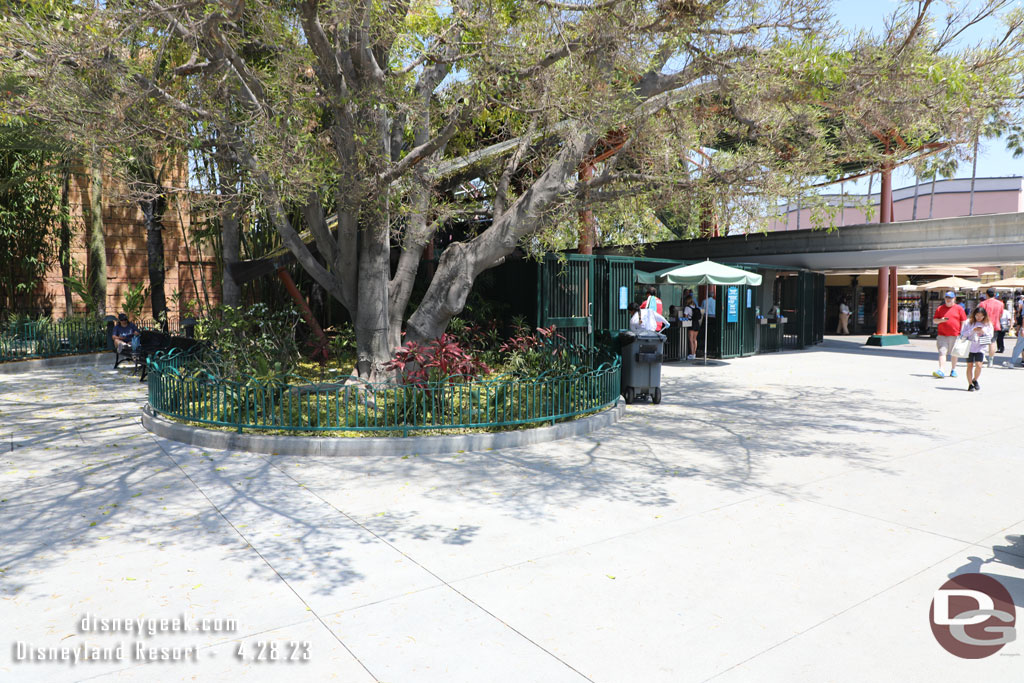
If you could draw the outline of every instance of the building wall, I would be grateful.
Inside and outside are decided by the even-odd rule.
[[[977,178],[975,184],[974,209],[970,211],[970,179],[941,180],[934,183],[934,206],[932,206],[932,183],[921,183],[917,203],[917,219],[939,218],[1024,211],[1024,178]],[[792,205],[786,214],[770,224],[768,231],[839,227],[879,221],[879,192],[874,192],[870,198],[870,204],[873,208],[870,221],[862,208],[868,203],[867,195],[825,195],[826,201],[835,208],[835,214],[824,220],[817,220],[810,209]],[[897,221],[913,220],[914,185],[893,191],[893,219]]]
[[[126,292],[137,282],[149,286],[146,228],[142,212],[137,203],[129,199],[124,185],[106,174],[103,180],[103,214],[107,264],[107,286],[106,309],[108,315],[120,312]],[[164,288],[171,319],[177,318],[179,311],[172,294],[185,290],[184,299],[197,298],[192,281],[193,273],[212,304],[220,303],[220,282],[214,277],[215,261],[212,255],[198,250],[190,234],[190,203],[187,192],[170,194],[163,222],[165,281]],[[71,221],[71,256],[83,275],[87,264],[87,219],[90,209],[88,169],[80,167],[73,173],[69,198]],[[57,318],[67,317],[61,268],[55,261],[48,270],[43,282],[36,292],[36,308]],[[165,180],[165,187],[187,188],[187,169],[181,164],[171,169]],[[84,303],[73,294],[74,313],[84,313]],[[142,318],[152,318],[151,300],[147,296]]]

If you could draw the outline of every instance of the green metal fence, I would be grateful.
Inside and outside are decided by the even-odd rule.
[[[6,361],[59,356],[101,351],[106,350],[108,342],[105,322],[101,320],[74,319],[64,320],[14,321],[0,327],[0,362]]]
[[[482,380],[455,377],[418,386],[387,383],[370,383],[351,377],[328,383],[315,384],[304,378],[286,376],[272,379],[227,380],[193,364],[188,354],[159,352],[148,360],[149,403],[155,412],[181,420],[236,429],[306,432],[343,431],[401,433],[405,436],[414,431],[501,428],[556,422],[615,405],[620,393],[620,359],[566,374],[528,378],[504,377]]]

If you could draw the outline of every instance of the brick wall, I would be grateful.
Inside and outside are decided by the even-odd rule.
[[[121,310],[125,294],[132,285],[140,282],[149,286],[145,222],[139,205],[128,198],[124,185],[106,175],[103,181],[103,215],[108,275],[106,309],[108,314],[115,314]],[[187,191],[170,194],[163,220],[164,229],[165,293],[172,320],[179,315],[172,296],[175,291],[184,291],[183,298],[196,298],[193,274],[198,285],[212,304],[220,303],[220,283],[214,275],[215,261],[212,254],[198,250],[190,233],[190,204]],[[89,180],[86,168],[77,168],[73,174],[69,199],[71,220],[71,256],[84,271],[87,261],[87,218],[89,214]],[[37,305],[55,317],[67,316],[60,265],[55,262],[48,270],[43,282],[37,291]],[[180,163],[164,184],[170,187],[187,188],[187,169]],[[78,297],[73,295],[75,313],[84,312],[85,306]],[[147,296],[142,318],[152,318],[151,302]]]

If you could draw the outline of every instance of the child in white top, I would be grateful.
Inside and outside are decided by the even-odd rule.
[[[985,358],[985,350],[992,341],[993,334],[993,326],[985,309],[978,305],[972,312],[968,319],[963,323],[959,337],[970,341],[969,353],[967,359],[967,371],[968,391],[977,391],[981,389],[978,380]]]

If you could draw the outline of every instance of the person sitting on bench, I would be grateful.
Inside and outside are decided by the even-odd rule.
[[[139,336],[140,332],[136,325],[130,322],[126,313],[120,313],[118,316],[118,321],[113,328],[112,335],[116,350],[120,353],[127,353],[131,351],[133,338]]]

